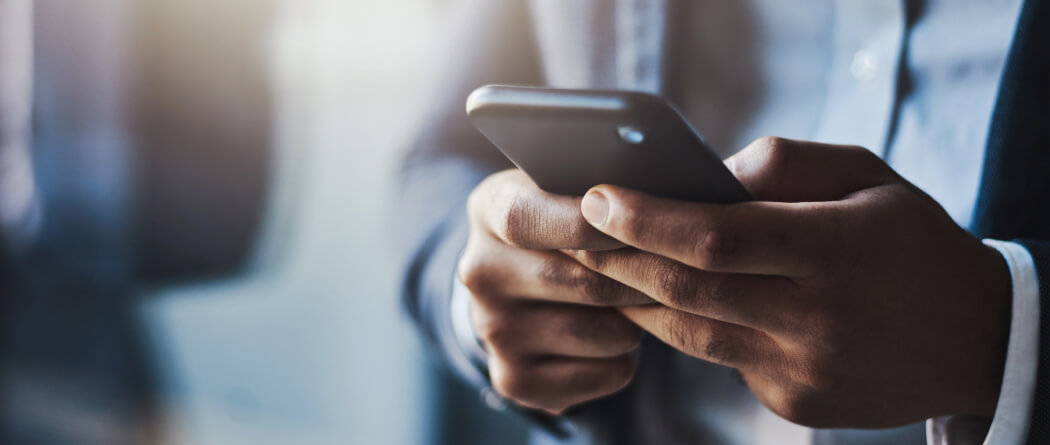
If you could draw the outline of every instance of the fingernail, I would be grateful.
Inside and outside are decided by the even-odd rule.
[[[584,197],[581,203],[581,210],[584,217],[591,224],[597,226],[602,226],[606,224],[609,211],[609,206],[607,198],[600,192],[595,190],[590,190]]]

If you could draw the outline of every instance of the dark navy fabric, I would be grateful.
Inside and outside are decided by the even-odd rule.
[[[1030,0],[1025,4],[1003,76],[990,132],[980,196],[975,212],[974,231],[979,236],[1006,240],[1019,238],[1034,259],[1039,279],[1041,315],[1037,383],[1028,441],[1030,445],[1050,443],[1050,325],[1050,216],[1050,1]]]

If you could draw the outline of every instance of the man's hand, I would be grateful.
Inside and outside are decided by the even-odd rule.
[[[474,190],[468,201],[471,234],[458,268],[460,279],[472,293],[472,319],[475,330],[487,350],[490,375],[495,389],[501,394],[522,405],[557,414],[574,405],[619,391],[632,379],[635,367],[634,351],[641,341],[641,330],[613,308],[620,305],[653,303],[644,294],[588,269],[557,249],[612,249],[623,245],[591,227],[579,212],[580,199],[554,195],[541,191],[520,170],[508,170],[489,177]]]
[[[976,414],[990,416],[994,412],[1003,370],[1011,307],[1009,273],[1001,256],[955,224],[936,202],[900,177],[874,155],[862,148],[825,145],[768,138],[753,143],[728,163],[757,201],[731,205],[694,204],[657,198],[622,188],[603,185],[593,188],[582,201],[583,214],[597,229],[634,248],[600,252],[569,252],[588,267],[647,294],[663,305],[621,308],[622,313],[670,345],[690,355],[740,369],[749,387],[766,406],[789,420],[814,427],[890,427],[945,414]]]

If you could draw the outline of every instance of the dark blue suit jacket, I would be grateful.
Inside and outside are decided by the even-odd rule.
[[[502,41],[476,39],[457,48],[458,67],[448,74],[438,105],[406,161],[402,177],[404,187],[398,216],[404,267],[404,303],[439,356],[475,385],[487,386],[483,370],[472,368],[455,348],[448,319],[450,286],[459,253],[466,237],[465,200],[471,188],[489,173],[512,166],[467,123],[461,106],[470,90],[485,83],[540,84],[532,31],[526,20],[490,20],[478,23],[511,23],[512,29],[503,29],[496,34],[516,37]],[[1035,401],[1028,444],[1050,443],[1050,297],[1050,190],[1050,1],[1030,0],[1025,3],[1004,72],[992,122],[973,230],[978,237],[1020,241],[1029,250],[1037,264],[1041,293],[1040,357]],[[630,391],[590,406],[581,417],[604,416],[603,426],[596,426],[588,432],[616,441],[619,426],[630,422],[617,422],[618,412],[631,403]],[[528,12],[514,2],[500,2],[488,12],[489,18],[528,17]],[[554,431],[560,431],[556,420],[533,416]],[[471,29],[473,35],[487,35],[483,29]],[[658,361],[661,354],[650,354],[646,356]]]
[[[1032,413],[1028,444],[1050,444],[1050,1],[1028,0],[1024,6],[1001,83],[1000,93],[993,116],[974,227],[975,234],[981,237],[1017,240],[1027,248],[1035,261],[1040,284],[1040,351],[1034,407]]]

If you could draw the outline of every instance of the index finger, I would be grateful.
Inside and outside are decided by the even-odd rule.
[[[828,203],[782,203],[755,201],[727,205],[703,204],[665,199],[620,187],[601,185],[590,190],[580,205],[596,228],[628,245],[675,260],[690,266],[713,272],[777,275],[799,278],[810,276],[823,262],[824,249],[833,244],[836,228],[835,207]]]
[[[580,210],[581,198],[554,194],[541,190],[521,170],[513,169],[494,174],[481,183],[468,198],[468,211],[473,222],[512,247],[533,250],[573,249],[578,250],[607,250],[623,247],[622,243],[594,228],[583,217]]]

